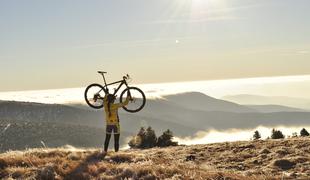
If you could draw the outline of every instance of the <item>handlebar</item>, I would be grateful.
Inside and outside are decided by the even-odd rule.
[[[127,73],[126,76],[123,76],[124,81],[125,80],[130,79],[130,77]]]

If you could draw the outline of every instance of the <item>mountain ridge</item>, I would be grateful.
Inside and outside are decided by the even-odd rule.
[[[192,110],[213,111],[236,112],[240,113],[245,112],[258,112],[254,109],[252,109],[246,106],[239,105],[239,104],[219,99],[217,99],[199,92],[184,92],[186,93],[181,93],[173,95],[169,95],[163,96],[163,98],[169,101],[177,104]]]
[[[193,137],[199,131],[208,131],[212,129],[219,130],[227,130],[237,128],[241,130],[255,128],[262,125],[266,127],[285,126],[304,126],[309,125],[310,116],[310,112],[273,112],[269,113],[249,112],[235,112],[213,111],[195,110],[184,107],[184,103],[171,102],[166,99],[152,99],[147,101],[146,105],[143,110],[135,114],[128,113],[122,110],[120,111],[121,131],[124,132],[124,135],[131,136],[136,134],[141,126],[147,127],[150,126],[159,134],[168,129],[172,130],[175,136],[180,137]],[[103,110],[94,110],[86,106],[84,108],[71,106],[55,104],[45,104],[25,102],[5,102],[0,103],[0,120],[7,120],[9,121],[1,126],[0,131],[6,127],[10,122],[17,122],[18,127],[22,126],[21,124],[31,122],[31,127],[44,128],[40,131],[49,131],[47,124],[55,124],[57,127],[62,125],[68,128],[76,129],[77,125],[85,128],[86,131],[82,132],[90,135],[87,137],[92,137],[92,128],[96,129],[99,139],[102,139],[105,133],[104,126],[105,128],[104,114]],[[98,146],[102,143],[98,141],[96,145]],[[73,145],[83,146],[83,143]],[[36,126],[42,122],[43,126]],[[19,133],[17,130],[11,133]],[[22,143],[20,147],[26,147]],[[72,138],[67,141],[71,142]],[[58,132],[57,128],[54,132]],[[123,141],[124,145],[127,142]]]
[[[287,106],[295,108],[305,109],[306,110],[310,110],[310,99],[298,98],[294,97],[278,96],[265,96],[259,95],[243,94],[239,94],[237,95],[233,95],[225,96],[220,99],[222,99],[230,101],[244,105],[266,105],[270,104]]]

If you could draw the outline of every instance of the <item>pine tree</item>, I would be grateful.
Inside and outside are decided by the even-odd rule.
[[[149,127],[145,130],[144,126],[143,128],[142,126],[141,128],[137,134],[137,135],[132,137],[132,138],[128,143],[128,145],[132,148],[138,148],[142,149],[147,148],[151,148],[157,146],[162,147],[173,146],[177,146],[178,144],[179,143],[175,142],[172,141],[173,137],[173,133],[169,129],[164,132],[163,133],[159,138],[157,138],[154,130],[150,127]]]
[[[157,144],[157,146],[161,147],[174,146],[178,145],[178,143],[177,142],[173,142],[172,139],[173,139],[173,135],[172,131],[170,131],[169,129],[164,132],[163,133],[158,139]]]
[[[149,126],[147,129],[145,134],[144,145],[145,148],[150,148],[155,147],[157,142],[157,138],[154,130]]]
[[[254,133],[253,138],[255,140],[257,140],[261,138],[261,136],[259,132],[259,131],[256,130]]]
[[[144,128],[145,127],[141,127],[137,135],[143,137],[145,136],[146,132]]]
[[[145,144],[146,134],[146,129],[145,131],[144,127],[141,127],[137,135],[140,139],[140,145],[139,143],[138,148],[145,148]]]
[[[282,132],[280,130],[272,129],[271,138],[272,139],[280,139],[284,138],[284,136]]]
[[[300,136],[305,137],[305,136],[309,136],[309,135],[308,131],[304,128],[300,131]]]

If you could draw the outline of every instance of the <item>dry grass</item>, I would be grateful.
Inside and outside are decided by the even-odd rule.
[[[224,143],[189,146],[181,146],[166,148],[157,148],[145,150],[127,150],[116,153],[110,151],[106,156],[95,149],[68,149],[64,148],[52,149],[33,149],[22,152],[17,151],[0,154],[0,179],[104,179],[143,179],[147,180],[164,179],[203,179],[218,180],[273,179],[297,179],[295,178],[305,179],[310,177],[310,143],[308,138],[295,138],[297,139],[276,140]]]

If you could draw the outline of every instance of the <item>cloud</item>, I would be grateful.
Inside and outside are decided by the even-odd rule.
[[[142,45],[153,43],[156,43],[161,41],[161,39],[150,39],[148,40],[144,40],[128,41],[122,41],[108,42],[93,44],[89,44],[78,46],[72,47],[75,49],[83,49],[99,47],[106,46],[113,46],[118,45],[125,46]]]
[[[231,7],[226,7],[211,9],[212,10],[199,11],[199,13],[204,14],[214,14],[223,13],[221,14],[226,13],[231,13],[242,10],[258,7],[262,6],[262,4],[261,4],[255,3],[257,4],[251,4],[239,6]]]
[[[146,46],[161,43],[165,42],[169,43],[179,43],[181,40],[194,38],[196,37],[190,36],[186,36],[182,37],[164,38],[146,39],[142,40],[124,41],[107,42],[99,43],[89,44],[78,46],[73,47],[73,49],[86,49],[99,47],[110,46],[122,46],[129,47],[142,46]]]
[[[188,92],[192,92],[194,91],[199,92],[218,98],[228,95],[245,94],[272,96],[284,96],[291,97],[310,98],[308,89],[310,89],[310,75],[300,75],[298,76],[289,76],[267,77],[253,78],[233,79],[219,80],[197,81],[183,82],[167,83],[145,84],[135,84],[131,85],[141,88],[146,94],[147,98],[159,98],[165,95]],[[5,92],[0,92],[0,100],[9,100],[18,101],[35,102],[52,104],[55,103],[63,104],[70,103],[84,103],[84,99],[83,96],[85,88],[58,89],[46,90],[27,91]]]
[[[221,16],[216,16],[203,18],[189,19],[170,19],[154,21],[149,23],[150,24],[170,24],[187,23],[201,23],[205,22],[218,21],[233,20],[242,19],[235,16],[229,15],[219,15]]]
[[[295,132],[299,134],[300,130],[303,128],[310,129],[310,127],[294,127],[282,126],[272,127],[258,126],[258,127],[251,129],[232,129],[223,131],[219,131],[214,129],[206,131],[202,131],[198,132],[195,136],[191,137],[179,138],[181,137],[175,137],[175,140],[179,142],[179,144],[191,145],[196,144],[205,144],[221,142],[245,141],[249,140],[253,137],[254,131],[258,130],[260,132],[262,139],[267,139],[265,138],[270,137],[272,129],[274,128],[278,130],[282,131],[285,136],[290,136]]]
[[[240,17],[236,16],[234,12],[242,10],[261,6],[261,4],[250,4],[246,5],[233,7],[221,7],[203,10],[199,10],[196,12],[190,12],[184,13],[180,16],[184,18],[171,18],[159,20],[154,21],[145,23],[146,24],[169,24],[190,23],[199,23],[217,21],[227,21],[244,19],[244,17]],[[200,18],[196,18],[191,16],[194,14],[200,16]]]
[[[243,55],[260,54],[270,54],[286,56],[287,55],[306,55],[310,53],[310,51],[306,49],[300,49],[297,47],[285,47],[287,48],[279,47],[271,47],[272,46],[268,47],[250,48],[245,48],[241,50],[241,54]],[[307,45],[303,45],[303,44],[299,46],[301,47],[304,46],[309,46]]]
[[[303,54],[301,55],[305,54],[309,54],[310,52],[310,51],[306,50],[302,50],[295,52],[298,54]]]

